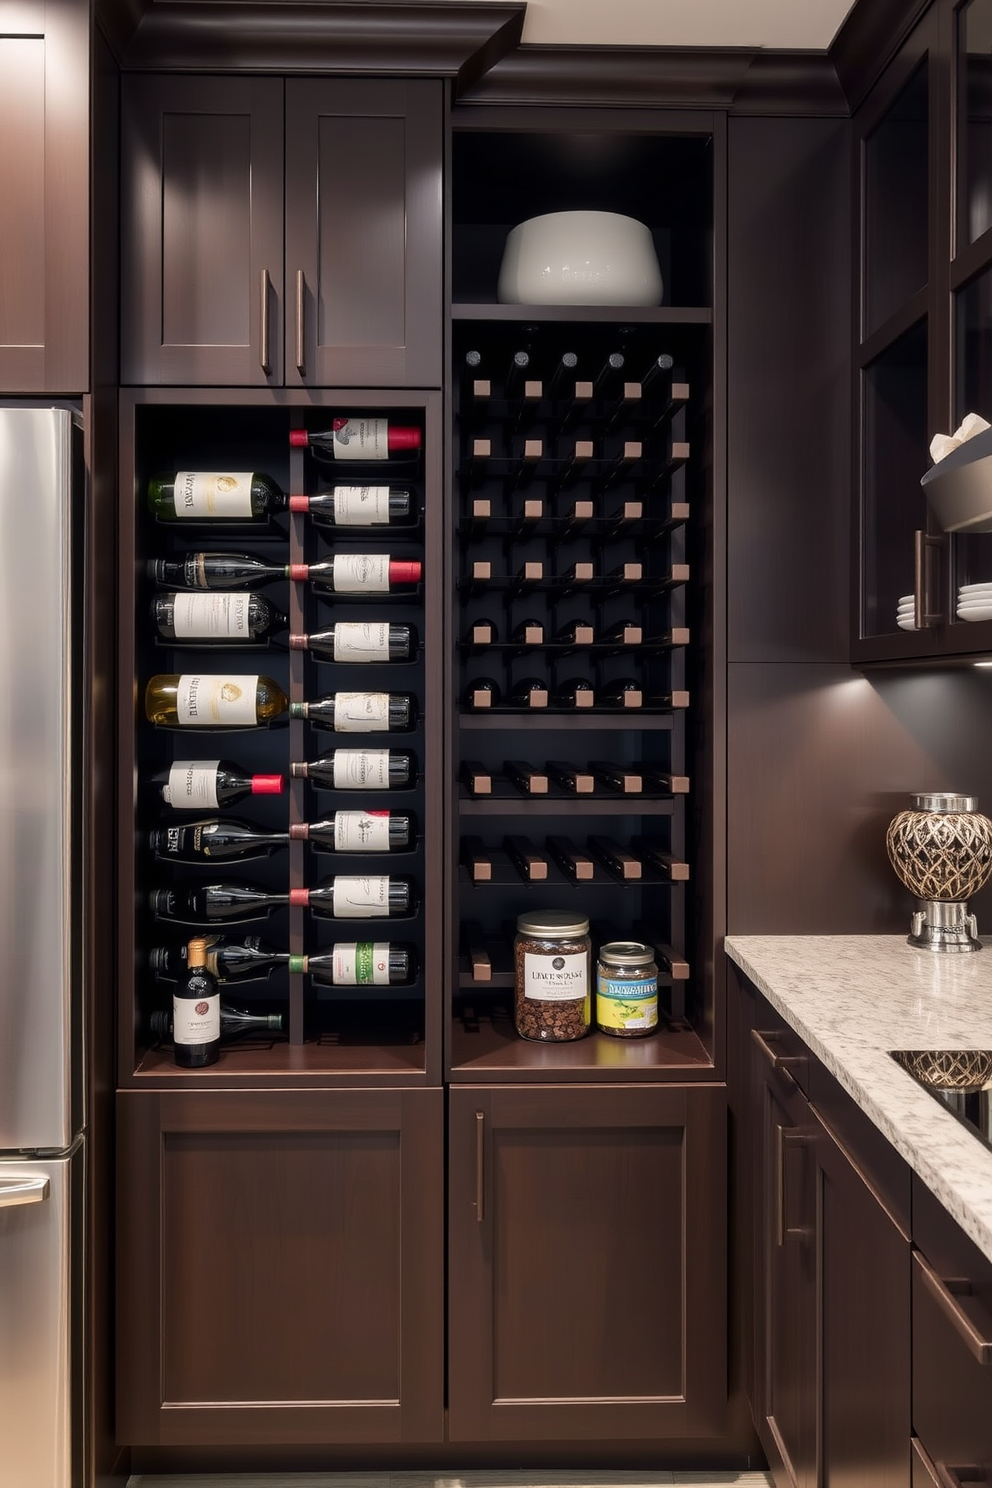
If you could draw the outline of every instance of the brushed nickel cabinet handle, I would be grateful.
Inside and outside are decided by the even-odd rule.
[[[787,1181],[786,1168],[787,1150],[790,1143],[801,1148],[805,1146],[806,1140],[805,1134],[797,1131],[788,1131],[776,1122],[776,1239],[778,1247],[784,1246],[788,1236],[799,1237],[805,1234],[803,1227],[790,1227],[787,1223]]]
[[[475,1163],[475,1173],[476,1181],[475,1204],[477,1222],[482,1223],[484,1218],[485,1164],[485,1116],[483,1112],[476,1110],[475,1117],[476,1126],[475,1131],[476,1140]]]
[[[919,1251],[914,1251],[914,1260],[919,1269],[921,1279],[940,1309],[959,1335],[977,1362],[985,1367],[992,1366],[992,1339],[984,1335],[960,1305],[951,1288],[955,1285],[967,1285],[941,1279]]]
[[[770,1032],[762,1033],[755,1029],[751,1029],[751,1038],[773,1069],[789,1073],[789,1066],[795,1065],[802,1062],[802,1056],[796,1055],[784,1055],[774,1050],[767,1041],[770,1038],[774,1038],[775,1034]]]
[[[301,378],[305,378],[306,374],[305,347],[305,305],[306,283],[304,270],[300,269],[297,273],[296,284],[296,367]]]
[[[50,1181],[46,1176],[37,1178],[18,1178],[7,1180],[0,1180],[0,1208],[19,1207],[45,1201],[49,1197]]]
[[[260,347],[259,358],[261,369],[267,374],[271,373],[270,350],[270,314],[269,310],[270,290],[270,276],[267,268],[262,268],[260,276]]]
[[[917,629],[931,628],[941,620],[941,615],[933,610],[931,603],[928,580],[929,565],[926,560],[927,551],[940,550],[943,540],[938,536],[927,534],[923,529],[917,529],[914,534],[914,585],[913,590],[914,612],[914,624]]]

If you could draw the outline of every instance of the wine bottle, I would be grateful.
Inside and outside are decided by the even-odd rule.
[[[642,390],[646,390],[655,384],[659,378],[664,377],[671,373],[674,367],[674,359],[670,354],[664,353],[655,357],[640,379]]]
[[[412,883],[409,879],[378,875],[362,876],[336,875],[315,888],[295,888],[290,891],[289,900],[295,906],[308,908],[317,915],[335,918],[374,918],[403,915],[410,911],[413,901]]]
[[[547,389],[549,397],[555,398],[563,395],[568,387],[568,380],[574,377],[578,364],[578,356],[575,352],[566,351],[562,355],[550,378]]]
[[[243,859],[270,855],[286,845],[290,839],[291,832],[267,831],[237,819],[211,818],[199,822],[170,825],[154,829],[149,834],[149,845],[158,857],[177,862],[196,863],[203,861]]]
[[[600,701],[604,705],[611,708],[641,708],[644,700],[644,694],[640,683],[631,677],[607,683],[601,693]]]
[[[560,788],[575,794],[593,794],[595,789],[595,781],[591,772],[584,770],[568,761],[550,760],[545,764],[549,775]]]
[[[414,719],[414,699],[412,695],[377,692],[335,692],[320,699],[290,703],[290,716],[307,719],[316,726],[341,732],[403,731],[412,728]]]
[[[219,933],[203,937],[206,945],[206,966],[219,983],[267,978],[278,966],[289,964],[290,953],[277,951],[257,936],[248,936],[239,941],[232,941]],[[187,946],[185,942],[178,945],[153,947],[149,952],[148,965],[157,981],[177,981],[185,974],[187,963]]]
[[[593,627],[586,622],[570,621],[561,627],[556,633],[555,638],[556,642],[574,645],[588,645],[594,643],[595,635]]]
[[[307,778],[319,786],[334,789],[390,789],[410,785],[413,772],[413,763],[411,754],[382,749],[335,749],[312,761],[292,763],[290,768],[293,778]]]
[[[280,775],[247,774],[238,765],[226,760],[176,760],[170,766],[151,775],[148,782],[156,788],[162,800],[174,809],[200,810],[233,804],[250,794],[257,795],[281,794],[284,789],[284,778]]]
[[[409,490],[385,485],[370,486],[336,485],[331,490],[311,495],[292,495],[289,499],[289,511],[309,514],[317,526],[360,527],[409,523],[412,512],[412,498]]]
[[[409,848],[411,841],[411,821],[408,815],[386,811],[358,811],[340,810],[332,813],[327,819],[310,823],[293,823],[289,829],[289,837],[294,840],[306,840],[331,850],[341,852],[381,852]]]
[[[494,622],[490,620],[475,621],[469,628],[464,638],[464,644],[471,647],[485,647],[497,643],[498,633]]]
[[[145,712],[149,721],[157,725],[222,728],[258,727],[277,718],[288,710],[288,700],[281,688],[272,678],[255,674],[160,674],[151,678],[145,691]]]
[[[615,352],[608,356],[594,382],[595,395],[599,396],[610,387],[619,376],[624,367],[625,361],[623,353]]]
[[[343,663],[401,662],[411,660],[416,642],[412,627],[406,624],[389,624],[385,622],[338,622],[323,630],[305,635],[291,635],[288,641],[291,649],[311,650],[321,659]]]
[[[184,588],[198,590],[227,590],[239,588],[254,588],[270,582],[289,577],[289,565],[268,562],[251,554],[205,551],[187,553],[183,558],[150,560],[146,566],[148,576],[153,582],[171,588]]]
[[[199,641],[252,642],[285,628],[287,621],[267,600],[254,593],[220,592],[171,591],[154,597],[149,611],[160,636],[167,639]]]
[[[487,677],[483,677],[471,681],[465,689],[464,702],[467,707],[475,710],[492,708],[499,705],[501,697],[501,690],[498,683],[494,679]]]
[[[149,482],[147,496],[149,509],[159,521],[241,521],[264,520],[287,506],[287,497],[267,474],[256,472],[181,472],[155,476]]]
[[[518,681],[512,688],[509,699],[512,706],[520,708],[534,709],[548,707],[548,693],[547,684],[539,678],[529,677]]]
[[[201,938],[192,938],[188,943],[186,972],[173,993],[173,1038],[175,1063],[182,1068],[202,1068],[215,1063],[218,1057],[220,1040],[220,998],[216,981],[206,966],[206,942]]]
[[[403,586],[419,583],[422,575],[421,561],[393,559],[384,554],[336,554],[331,560],[310,564],[295,564],[290,566],[289,577],[295,581],[308,581],[313,584],[315,591],[337,594],[384,594]]]
[[[561,683],[555,688],[552,701],[555,708],[570,709],[581,709],[590,708],[595,705],[595,692],[590,682],[581,678],[571,678]]]
[[[612,626],[602,637],[603,641],[624,646],[640,646],[644,640],[643,627],[631,622],[623,621]]]
[[[172,888],[151,890],[148,903],[156,917],[188,923],[228,922],[233,920],[260,918],[291,901],[289,894],[273,892],[263,886],[239,882],[221,882],[178,889]]]
[[[384,417],[370,417],[335,416],[331,422],[331,429],[322,431],[290,430],[290,447],[308,449],[319,460],[381,461],[411,455],[420,450],[422,439],[420,428],[393,425]]]
[[[541,645],[544,640],[544,627],[540,620],[533,617],[528,617],[517,625],[512,632],[511,639],[516,643],[527,646]]]
[[[400,944],[388,943],[334,943],[332,951],[291,957],[290,970],[309,976],[315,981],[337,986],[369,986],[406,984],[412,980],[413,956],[412,949]]]
[[[513,353],[510,364],[504,380],[504,399],[512,398],[530,364],[530,357],[528,352],[521,350]]]
[[[220,1038],[226,1041],[257,1032],[281,1032],[283,1028],[283,1014],[257,1014],[236,1005],[221,1001],[219,1005]],[[174,1013],[161,1009],[152,1010],[149,1019],[149,1033],[158,1043],[173,1037]]]

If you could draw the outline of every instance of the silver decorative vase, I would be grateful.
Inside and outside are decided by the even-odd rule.
[[[909,944],[937,952],[970,952],[982,949],[974,915],[968,911],[968,900],[992,877],[992,821],[977,811],[977,798],[948,792],[926,792],[912,794],[913,809],[898,813],[889,825],[886,842],[889,859],[899,879],[916,897],[920,904],[912,918]]]

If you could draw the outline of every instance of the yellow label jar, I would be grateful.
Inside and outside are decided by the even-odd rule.
[[[591,1009],[589,920],[571,913],[552,911],[537,911],[518,916],[515,944],[515,1026],[520,1037],[541,1041],[566,1041],[584,1037],[589,1030]]]
[[[597,967],[596,1012],[597,1027],[605,1034],[623,1038],[642,1037],[654,1031],[658,1023],[658,971],[652,948],[644,943],[616,941],[603,944],[600,949]]]

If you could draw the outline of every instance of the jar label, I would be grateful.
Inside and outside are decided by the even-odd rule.
[[[336,592],[347,593],[385,593],[389,591],[389,556],[380,554],[338,554],[333,561],[333,587]]]
[[[176,700],[178,723],[183,726],[253,726],[257,724],[256,702],[258,675],[184,674],[179,677]]]
[[[173,1034],[175,1045],[200,1045],[216,1041],[220,1036],[220,996],[219,992],[201,998],[183,997],[173,997]]]
[[[217,779],[220,761],[198,761],[178,760],[170,767],[168,779],[161,792],[163,799],[175,809],[192,809],[215,808],[220,804],[217,795]]]
[[[339,875],[333,879],[333,915],[339,918],[371,918],[389,915],[389,876],[352,877]]]
[[[658,1025],[658,990],[656,977],[630,978],[612,978],[601,975],[597,979],[597,994],[596,1015],[599,1026],[632,1031],[639,1030],[647,1031]]]
[[[389,750],[363,750],[339,749],[333,753],[333,781],[335,789],[385,789],[389,787]]]
[[[389,523],[389,486],[334,486],[334,523],[341,526],[350,525],[362,526],[385,524]]]
[[[175,474],[175,508],[178,516],[192,518],[252,518],[251,498],[252,472],[184,472]]]
[[[240,593],[194,593],[176,592],[173,597],[173,629],[176,638],[224,638],[243,640],[250,639],[249,618],[250,596]]]
[[[388,731],[389,694],[372,692],[336,692],[334,706],[334,730],[339,731],[353,732]]]
[[[380,812],[336,811],[334,821],[334,849],[342,852],[389,851],[389,811]]]
[[[389,458],[388,437],[388,420],[381,418],[336,418],[333,423],[333,452],[336,459],[365,461],[374,460],[385,460]]]
[[[524,997],[539,1001],[573,1001],[586,998],[588,994],[588,953],[584,951],[562,955],[524,953]]]
[[[389,943],[366,943],[335,943],[333,947],[332,979],[335,985],[389,985]]]
[[[334,627],[334,661],[339,662],[370,662],[389,660],[389,622],[337,622]]]

